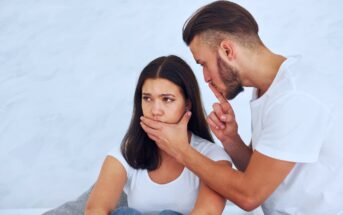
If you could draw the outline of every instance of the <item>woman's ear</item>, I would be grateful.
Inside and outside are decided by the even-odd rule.
[[[192,107],[191,101],[188,99],[186,101],[186,106],[185,107],[186,111],[190,111]]]

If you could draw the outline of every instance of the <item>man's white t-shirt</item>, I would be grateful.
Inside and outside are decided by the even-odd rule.
[[[177,211],[183,214],[189,214],[194,206],[197,198],[199,186],[199,178],[193,173],[185,167],[180,176],[174,180],[166,184],[159,184],[152,181],[148,174],[148,170],[134,169],[126,162],[119,149],[115,149],[108,154],[119,160],[126,170],[128,180],[124,187],[124,191],[127,195],[128,201],[128,206],[138,210],[145,215],[149,214],[150,215],[157,214],[163,210],[170,210]],[[224,160],[232,162],[227,153],[219,146],[193,134],[192,133],[190,144],[198,151],[209,158],[215,161]]]
[[[296,215],[322,215],[343,214],[343,143],[342,139],[343,129],[343,118],[342,91],[337,91],[340,87],[326,75],[316,71],[299,56],[288,58],[281,66],[272,84],[262,97],[258,98],[256,89],[251,102],[252,124],[252,143],[253,149],[267,156],[280,160],[296,162],[295,167],[275,191],[262,206],[265,215],[287,214]]]

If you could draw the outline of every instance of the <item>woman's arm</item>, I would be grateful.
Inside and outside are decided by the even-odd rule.
[[[121,163],[115,158],[111,156],[107,156],[103,164],[101,169],[100,174],[95,185],[92,190],[86,205],[85,215],[95,215],[93,214],[99,215],[103,214],[105,215],[109,214],[113,210],[114,210],[122,192],[125,184],[127,180],[127,174],[125,169]]]
[[[197,200],[195,206],[190,214],[191,215],[221,215],[225,206],[226,200],[221,196],[217,193],[211,189],[204,183],[201,181]],[[220,165],[228,165],[232,165],[226,161],[219,161],[217,162],[222,164]]]

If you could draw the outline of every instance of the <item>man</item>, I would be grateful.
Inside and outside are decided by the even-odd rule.
[[[258,36],[258,26],[252,15],[239,5],[226,1],[217,1],[205,6],[197,11],[186,23],[183,30],[183,39],[190,49],[196,62],[202,66],[204,78],[219,101],[213,105],[213,110],[208,117],[208,122],[212,131],[221,142],[233,161],[238,170],[218,164],[206,158],[196,151],[188,144],[186,135],[180,135],[187,125],[191,113],[187,112],[178,124],[167,124],[143,117],[141,119],[143,128],[160,147],[198,175],[208,186],[245,210],[251,210],[261,205],[266,214],[343,214],[343,205],[340,199],[343,194],[343,157],[340,153],[343,149],[340,133],[343,127],[342,106],[342,96],[334,89],[335,85],[326,80],[328,78],[316,71],[301,57],[287,57],[275,54],[266,47]],[[254,96],[251,102],[252,120],[252,132],[251,147],[245,145],[238,133],[234,113],[227,99],[233,99],[244,87],[254,87]]]

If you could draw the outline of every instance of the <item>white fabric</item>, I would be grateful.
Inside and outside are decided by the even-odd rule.
[[[338,80],[329,80],[330,76],[324,75],[310,67],[299,55],[287,59],[280,68],[272,84],[264,95],[258,99],[256,89],[251,102],[252,120],[252,139],[253,149],[265,155],[282,160],[296,162],[295,167],[277,189],[262,206],[266,215],[286,214],[301,215],[343,214],[343,203],[341,199],[343,195],[343,157],[341,153],[343,149],[343,144],[341,137],[343,127],[342,106],[342,91],[338,90],[341,86],[336,84]]]
[[[124,188],[124,190],[128,197],[128,206],[136,209],[145,214],[157,214],[163,210],[169,209],[180,212],[183,214],[188,214],[194,207],[197,197],[199,185],[199,178],[188,169],[186,167],[178,178],[166,184],[161,185],[154,182],[150,179],[147,170],[137,170],[130,167],[118,149],[115,149],[109,154],[119,160],[123,165],[126,170],[128,178],[127,182]],[[225,160],[232,162],[230,158],[224,150],[219,146],[212,143],[193,134],[192,135],[190,144],[198,151],[214,161]]]

